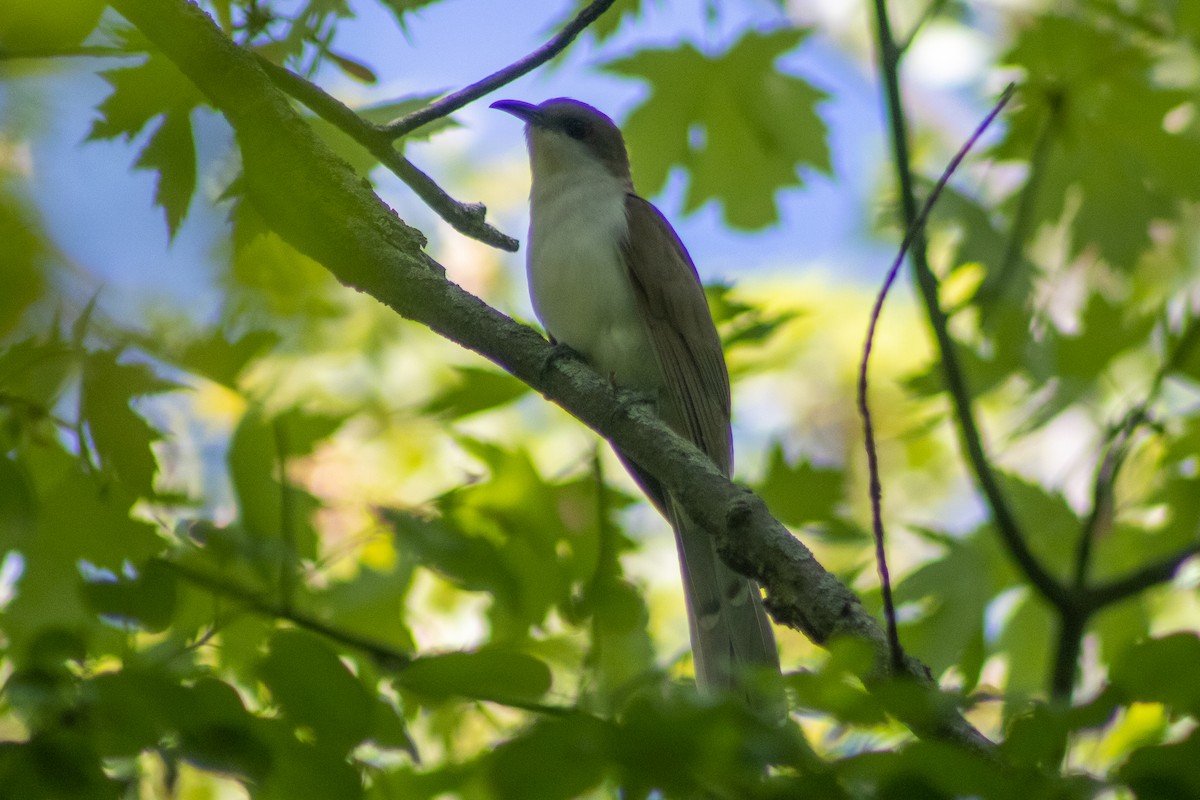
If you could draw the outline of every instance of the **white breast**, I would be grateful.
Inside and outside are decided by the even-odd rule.
[[[600,373],[614,377],[619,385],[650,389],[659,383],[654,357],[621,257],[620,246],[626,236],[625,187],[597,164],[581,161],[576,169],[538,172],[535,160],[534,190],[531,199],[531,225],[527,270],[534,309],[550,335],[581,353]]]

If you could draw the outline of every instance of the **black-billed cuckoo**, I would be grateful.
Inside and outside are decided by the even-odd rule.
[[[532,176],[530,232],[527,253],[527,269],[533,308],[554,342],[570,347],[619,386],[653,395],[660,415],[677,433],[691,440],[728,476],[733,466],[730,385],[721,345],[699,278],[687,250],[663,215],[650,203],[635,194],[623,137],[611,119],[590,105],[561,97],[537,105],[505,99],[491,105],[525,121]],[[697,681],[702,689],[734,689],[745,695],[752,706],[778,712],[778,698],[764,698],[739,679],[746,666],[780,669],[774,636],[761,602],[759,586],[723,565],[708,534],[695,523],[655,479],[617,451],[624,464],[674,529],[684,586]]]

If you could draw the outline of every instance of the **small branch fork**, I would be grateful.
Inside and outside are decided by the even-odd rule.
[[[919,214],[912,222],[874,303],[871,313],[858,375],[857,402],[863,425],[869,474],[869,487],[877,564],[880,574],[889,646],[893,667],[898,670],[903,661],[903,651],[898,637],[890,578],[886,559],[884,526],[882,520],[882,493],[873,423],[868,400],[868,370],[875,334],[884,303],[914,240],[923,230],[929,214],[947,183],[971,149],[1011,99],[1016,85],[1010,83],[996,104],[949,163],[926,200]]]

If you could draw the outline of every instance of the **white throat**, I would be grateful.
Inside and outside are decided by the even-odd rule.
[[[531,140],[533,176],[531,198],[531,217],[527,270],[534,310],[549,333],[557,340],[582,353],[599,372],[613,376],[621,385],[649,388],[658,382],[649,340],[634,297],[621,250],[628,234],[626,203],[628,186],[587,153],[579,143],[559,134],[535,131]]]

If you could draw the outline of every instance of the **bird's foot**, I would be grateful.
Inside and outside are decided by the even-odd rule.
[[[564,343],[558,342],[552,336],[550,340],[552,349],[543,362],[539,371],[539,378],[544,381],[550,372],[562,361],[587,361],[580,353]]]
[[[617,395],[618,413],[627,417],[634,408],[641,406],[648,406],[652,413],[657,413],[658,401],[657,393],[651,390],[635,389],[620,387],[614,383]]]

